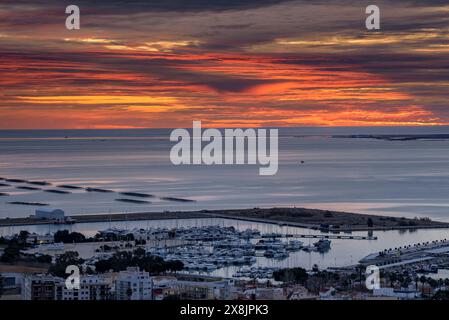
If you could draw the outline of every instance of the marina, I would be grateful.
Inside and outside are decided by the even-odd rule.
[[[36,314],[61,316],[78,311],[90,316],[95,314],[84,308],[69,308],[68,301],[91,301],[101,305],[100,317],[151,316],[161,315],[167,319],[274,318],[305,314],[328,312],[337,317],[335,304],[326,300],[367,301],[361,313],[341,302],[342,316],[392,315],[379,300],[424,300],[433,306],[424,309],[421,302],[409,303],[413,308],[397,308],[402,319],[420,307],[427,314],[436,313],[435,306],[449,300],[449,0],[409,1],[201,0],[58,1],[54,0],[0,0],[0,303],[16,317],[24,308]],[[66,301],[61,303],[34,303],[27,309],[6,301]],[[132,301],[146,301],[140,313]]]
[[[95,269],[95,263],[104,258],[112,255],[117,250],[131,250],[135,247],[144,248],[146,252],[154,256],[158,256],[167,261],[180,261],[184,264],[183,271],[189,273],[204,273],[208,274],[219,273],[226,271],[231,272],[231,277],[244,277],[246,272],[241,270],[258,270],[265,273],[269,270],[276,270],[281,267],[260,266],[261,261],[281,262],[289,258],[291,254],[297,253],[306,248],[301,241],[286,238],[282,240],[277,237],[272,238],[270,233],[265,234],[256,229],[249,229],[239,230],[232,226],[209,225],[198,227],[194,226],[170,228],[147,228],[122,229],[114,227],[98,231],[95,236],[96,242],[66,244],[53,242],[52,234],[41,235],[32,233],[33,237],[39,244],[26,251],[27,254],[38,255],[48,254],[54,256],[66,251],[78,251],[82,257],[86,258],[85,267]],[[313,252],[322,253],[328,252],[331,248],[331,241],[327,239],[321,239],[312,244]],[[130,237],[136,241],[135,246],[129,241]]]
[[[435,260],[440,260],[446,257],[449,263],[449,241],[446,239],[429,241],[421,243],[409,244],[409,245],[385,249],[379,252],[370,254],[359,261],[361,264],[368,265],[376,265],[382,268],[391,268],[424,262],[430,263],[428,262]]]
[[[315,264],[321,268],[331,268],[355,265],[360,260],[374,252],[380,252],[394,243],[398,246],[405,246],[413,243],[431,241],[449,238],[449,233],[444,229],[427,229],[404,231],[400,230],[378,231],[374,233],[378,240],[364,240],[361,246],[359,240],[343,239],[331,239],[331,245],[329,250],[318,251],[314,243],[330,234],[316,230],[265,223],[258,223],[231,219],[198,217],[194,219],[187,219],[177,218],[173,215],[173,219],[147,220],[137,220],[79,223],[71,225],[56,225],[50,224],[0,227],[0,235],[5,236],[26,230],[40,234],[51,234],[59,230],[67,230],[80,232],[86,236],[93,237],[98,231],[111,229],[124,234],[132,230],[138,234],[146,234],[150,229],[153,234],[148,243],[148,247],[157,248],[161,254],[176,254],[177,248],[169,248],[173,239],[167,239],[167,230],[174,230],[191,229],[188,233],[180,231],[178,240],[183,242],[182,246],[191,247],[200,244],[208,249],[208,253],[214,253],[213,246],[217,248],[216,253],[223,249],[232,251],[235,245],[244,247],[248,240],[235,238],[231,241],[225,241],[222,233],[204,233],[192,232],[196,230],[213,230],[218,227],[227,229],[232,227],[236,230],[229,234],[248,234],[248,229],[254,232],[250,240],[252,248],[256,251],[254,257],[257,261],[251,265],[235,265],[231,263],[219,268],[209,266],[209,271],[202,268],[188,271],[208,274],[216,276],[230,277],[240,270],[253,267],[287,268],[300,267],[310,270]],[[279,250],[277,258],[269,252],[265,256],[268,246],[279,247],[279,241],[288,253],[288,257],[282,258],[283,251]],[[287,234],[308,234],[314,237],[302,239],[286,237]],[[367,232],[352,232],[354,236],[367,236]],[[281,234],[282,238],[261,237],[267,234],[271,236]],[[156,236],[156,230],[165,231]],[[176,242],[179,249],[180,243]],[[80,244],[89,246],[90,244]]]

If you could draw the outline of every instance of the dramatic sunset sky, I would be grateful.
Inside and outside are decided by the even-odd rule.
[[[202,120],[208,126],[224,127],[277,126],[437,125],[449,123],[449,4],[447,0],[420,1],[392,0],[388,1],[242,0],[104,0],[98,1],[76,0],[0,0],[0,129],[45,128],[113,128],[190,127],[193,120]],[[374,3],[381,8],[381,31],[365,30],[365,7]],[[81,30],[68,31],[65,27],[65,6],[77,4],[81,10]]]

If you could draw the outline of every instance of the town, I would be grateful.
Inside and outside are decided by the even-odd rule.
[[[230,165],[234,164],[239,165],[245,164],[245,157],[248,164],[254,164],[258,163],[263,166],[259,170],[259,175],[275,175],[278,170],[278,129],[269,129],[269,139],[267,147],[267,129],[244,129],[224,129],[224,138],[220,130],[216,129],[207,129],[202,133],[201,121],[193,121],[192,128],[192,138],[188,130],[184,129],[176,129],[171,132],[170,137],[170,141],[177,142],[171,149],[170,154],[170,159],[173,164],[178,165],[202,164],[209,165],[221,165],[223,164]],[[202,141],[210,142],[202,148]],[[245,139],[247,142],[247,150],[245,153]]]
[[[311,245],[306,245],[292,235],[275,233],[263,233],[255,229],[239,230],[233,227],[213,226],[192,227],[133,229],[110,228],[98,231],[93,237],[87,237],[80,233],[60,230],[52,234],[38,234],[25,231],[0,238],[0,280],[3,299],[38,300],[196,300],[359,300],[384,299],[448,299],[449,279],[444,280],[435,278],[436,274],[449,269],[449,243],[446,239],[383,250],[361,259],[358,264],[341,267],[321,268],[314,264],[310,270],[299,267],[289,268],[258,266],[256,262],[259,256],[279,262],[297,251],[322,253],[331,250],[331,240],[322,237]],[[365,284],[367,266],[379,266],[381,283],[379,288],[369,291]],[[68,266],[75,266],[80,269],[79,289],[67,288],[66,281],[68,275],[66,271]],[[235,272],[227,276],[214,275],[213,270],[233,266]]]

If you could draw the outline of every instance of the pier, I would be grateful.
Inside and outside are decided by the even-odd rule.
[[[441,240],[416,244],[400,247],[390,248],[379,252],[373,253],[361,259],[359,263],[367,265],[372,264],[379,266],[381,268],[388,268],[401,267],[399,266],[414,264],[427,261],[430,261],[444,257],[446,260],[449,256],[449,242],[446,238]]]
[[[74,215],[68,216],[69,220],[75,223],[110,222],[152,220],[218,218],[276,225],[280,227],[295,227],[308,229],[330,233],[317,236],[304,234],[294,236],[301,238],[319,238],[357,240],[376,240],[377,238],[369,235],[365,236],[359,236],[351,235],[351,232],[362,231],[393,230],[428,229],[449,228],[449,223],[433,221],[418,221],[409,219],[401,218],[401,221],[412,221],[417,224],[408,226],[388,224],[380,226],[367,227],[360,224],[350,224],[354,217],[366,220],[369,218],[379,218],[378,216],[367,215],[339,212],[332,212],[335,216],[332,225],[323,228],[322,221],[329,221],[324,218],[320,218],[323,212],[329,212],[315,209],[293,208],[273,208],[269,209],[242,209],[220,210],[180,211],[146,212],[124,213],[102,213],[96,214]],[[0,219],[0,227],[9,226],[43,225],[48,224],[54,224],[53,220],[38,219],[31,217],[22,217],[20,218],[4,218]],[[290,216],[278,216],[276,219],[264,216],[264,212],[269,212],[274,210],[281,211],[283,210],[292,211]],[[319,215],[311,222],[304,222],[302,216],[295,216],[296,211],[303,213],[305,212],[311,215]],[[45,205],[37,203],[28,203],[35,205]],[[132,201],[148,201],[135,199]],[[282,234],[289,233],[286,229]],[[381,217],[380,218],[387,219],[389,217]],[[340,233],[347,233],[341,236]],[[257,216],[253,213],[257,211]]]
[[[287,238],[302,238],[323,239],[332,239],[353,240],[378,240],[377,236],[361,236],[353,235],[355,236],[349,235],[316,235],[298,234],[288,235],[290,234],[286,235]]]

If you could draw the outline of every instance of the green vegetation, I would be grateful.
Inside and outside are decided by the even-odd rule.
[[[124,270],[128,267],[134,266],[153,274],[160,274],[169,271],[175,272],[182,270],[184,266],[182,262],[177,260],[173,261],[164,261],[164,259],[160,257],[148,254],[141,248],[136,248],[133,252],[125,251],[120,251],[116,253],[110,258],[105,260],[101,260],[95,263],[96,272],[103,273],[112,270],[116,272]]]
[[[3,254],[0,258],[0,262],[11,263],[15,262],[16,261],[20,258],[21,253],[20,252],[24,247],[23,243],[21,243],[15,239],[15,240],[10,240],[3,252]]]
[[[273,276],[276,281],[299,283],[299,284],[303,284],[307,281],[308,277],[308,275],[305,269],[301,268],[297,267],[299,268],[291,268],[281,269],[273,273]]]
[[[83,234],[76,232],[70,232],[67,230],[59,230],[54,235],[54,242],[73,243],[93,242],[108,241],[136,241],[136,244],[144,244],[147,242],[144,240],[135,240],[134,236],[133,234],[119,235],[114,234],[102,235],[98,233],[93,237],[86,238]]]
[[[126,241],[134,241],[135,239],[133,234],[132,233],[125,235],[118,235],[114,234],[102,235],[98,233],[97,233],[91,241],[121,241],[119,240]]]
[[[28,231],[24,230],[20,231],[20,232],[18,236],[18,242],[23,245],[25,246],[26,245],[26,241],[30,233]]]
[[[414,227],[419,225],[418,221],[408,220],[410,221],[408,221],[404,219],[403,220],[398,222],[397,225],[403,227],[408,227],[406,226]]]
[[[52,261],[52,257],[49,255],[40,255],[42,256],[38,256],[36,259],[37,262],[50,264]]]
[[[65,277],[67,276],[66,271],[67,266],[72,265],[80,266],[80,265],[84,263],[84,260],[80,258],[78,252],[70,251],[68,251],[63,254],[59,255],[56,259],[55,263],[51,265],[48,271],[48,273],[49,273],[55,276],[61,277]]]
[[[327,210],[324,214],[324,217],[327,218],[332,218],[333,216],[332,212],[328,211]]]
[[[66,243],[79,243],[84,242],[86,241],[86,237],[82,234],[77,232],[71,232],[71,233],[67,230],[63,230],[61,231],[57,231],[54,235],[54,241],[57,243],[61,242]]]
[[[442,300],[446,301],[449,300],[449,291],[447,290],[442,290],[437,292],[430,298],[433,300]]]

